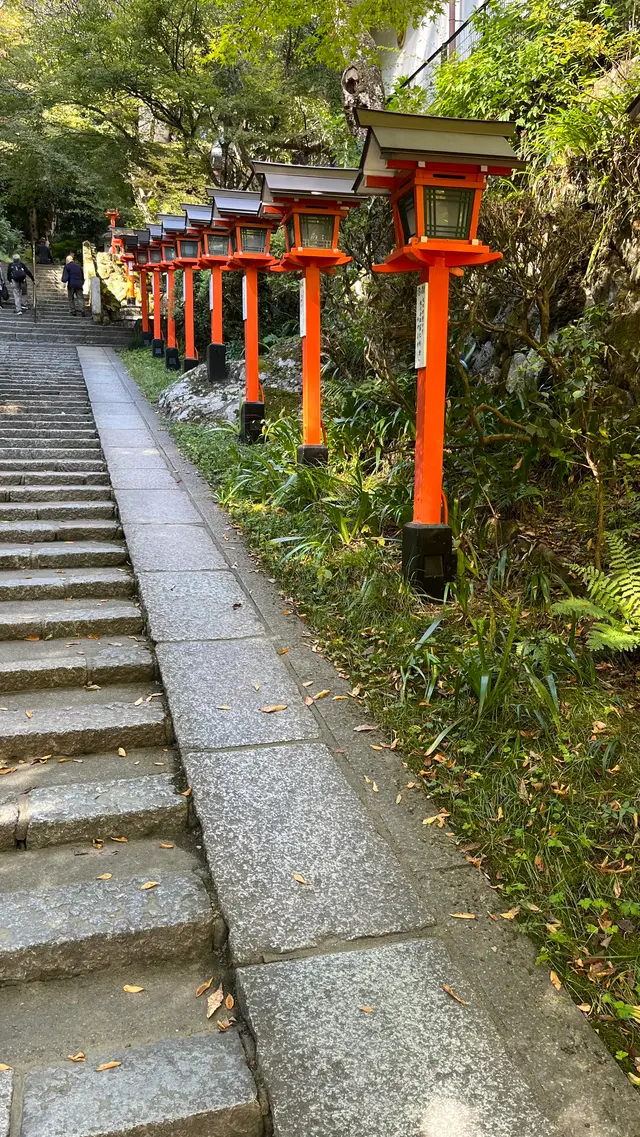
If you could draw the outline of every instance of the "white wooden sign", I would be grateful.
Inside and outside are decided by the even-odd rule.
[[[183,303],[186,302],[186,274],[187,273],[183,272],[182,277],[182,295]]]
[[[416,308],[415,353],[414,367],[417,369],[426,367],[427,359],[427,317],[428,295],[428,282],[417,285]]]
[[[246,277],[243,272],[242,281],[242,306],[243,320],[246,321],[247,317],[247,294]]]
[[[300,290],[299,294],[300,306],[300,314],[299,318],[300,326],[300,337],[302,338],[306,337],[306,279],[303,277],[300,281]]]
[[[209,280],[209,310],[212,311],[214,306],[213,291],[213,276],[211,272]]]

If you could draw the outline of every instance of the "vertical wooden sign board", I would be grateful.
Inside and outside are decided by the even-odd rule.
[[[213,291],[213,273],[210,273],[209,282],[209,308],[210,312],[213,311],[214,306]]]
[[[242,281],[242,313],[243,321],[246,321],[247,317],[247,290],[246,277],[243,272]]]
[[[424,282],[417,286],[416,307],[415,350],[414,368],[419,369],[426,368],[427,346],[427,316],[428,294],[428,283]]]
[[[300,309],[300,314],[299,318],[300,326],[300,338],[306,338],[306,280],[304,276],[300,279],[300,291],[299,295]]]

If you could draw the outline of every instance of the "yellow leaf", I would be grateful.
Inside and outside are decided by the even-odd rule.
[[[372,789],[374,793],[378,793],[379,791],[379,789],[375,781],[374,780],[372,787]]]
[[[123,990],[125,993],[136,994],[140,993],[144,991],[144,987],[133,985],[124,985]]]
[[[422,825],[431,825],[439,820],[439,815],[433,815],[433,816],[423,819]]]
[[[230,993],[225,1000],[225,1009],[230,1010],[234,1007],[235,1003],[234,997]]]
[[[118,755],[124,757],[127,753],[125,748],[123,747],[119,747],[117,753],[118,751]]]
[[[290,648],[286,647],[288,648],[280,649],[278,653],[280,655],[282,655],[287,654],[290,650]]]
[[[163,849],[172,849],[176,846],[172,843],[164,842],[160,842],[162,843],[159,843],[159,847]]]
[[[232,707],[228,705],[221,705],[216,708],[219,710],[228,711],[232,710]]]
[[[307,696],[304,701],[306,706],[312,706],[314,702],[313,698],[311,696]]]
[[[514,920],[520,910],[520,906],[515,906],[507,911],[499,914],[504,920]]]
[[[182,792],[180,796],[184,796],[187,797],[191,795],[192,791],[192,787],[188,787],[185,791]]]
[[[466,1000],[456,993],[456,991],[447,984],[443,984],[443,990],[451,997],[460,1004],[464,1006],[468,1005]]]
[[[144,701],[144,697],[140,697],[139,699],[135,701],[134,705],[137,706],[141,705]]]
[[[216,1024],[220,1032],[225,1032],[229,1030],[231,1026],[236,1022],[235,1018],[231,1017],[232,1018],[227,1017],[218,1019]]]
[[[578,1004],[578,1008],[581,1012],[585,1014],[589,1014],[591,1010],[591,1004],[586,1003]]]
[[[370,744],[370,748],[376,751],[380,751],[385,748],[379,745]]]
[[[144,890],[144,891],[153,889],[159,885],[159,882],[151,880],[146,882],[142,885],[140,890]]]
[[[8,1064],[0,1063],[0,1072],[4,1072],[12,1070],[12,1066],[11,1068]]]
[[[97,849],[102,849],[104,844],[104,840],[100,838],[93,838],[92,843],[93,847]]]
[[[629,1071],[628,1076],[629,1080],[636,1086],[640,1086],[640,1076],[634,1074]]]
[[[128,843],[128,839],[126,837],[122,836],[110,836],[110,840],[117,843]]]
[[[195,993],[195,997],[198,998],[202,996],[207,990],[209,990],[213,983],[213,977],[208,980],[204,982],[196,989]]]
[[[207,1019],[212,1017],[222,1004],[224,997],[222,984],[220,984],[218,988],[208,997],[207,1004],[207,1010],[206,1015]]]
[[[324,689],[316,694],[314,697],[316,701],[323,699],[329,695],[330,693],[329,689]]]
[[[497,815],[497,819],[502,821],[503,817],[503,810],[501,806],[499,806],[498,808]]]
[[[338,701],[347,700],[348,696],[344,695],[337,695],[332,697],[332,701]]]
[[[457,919],[470,920],[474,920],[477,918],[476,914],[470,913],[450,913],[449,915],[453,918]]]
[[[550,980],[555,989],[559,991],[562,989],[562,984],[556,972],[552,970],[549,975]]]
[[[33,716],[33,711],[25,711],[25,714],[30,720]]]
[[[121,1062],[117,1061],[111,1061],[106,1063],[105,1063],[96,1068],[96,1072],[100,1072],[111,1069],[121,1066]]]
[[[359,1007],[360,1011],[368,1014],[373,1012],[375,1008],[373,1006],[369,1005],[363,1005]]]
[[[311,883],[305,879],[301,874],[295,872],[292,874],[294,880],[301,885],[307,886]]]
[[[85,1061],[85,1054],[80,1051],[73,1055],[67,1055],[69,1061],[76,1063],[80,1063]]]
[[[313,685],[313,680],[308,680],[310,681],[303,681],[302,686],[306,688],[312,685]]]
[[[400,793],[399,792],[396,798],[396,804],[398,804],[401,802],[402,798],[402,794]]]
[[[260,709],[262,713],[273,713],[283,711],[289,706],[285,704],[278,704],[276,705],[263,706]]]
[[[105,873],[95,879],[100,880],[107,880],[111,879],[113,874],[109,873]]]

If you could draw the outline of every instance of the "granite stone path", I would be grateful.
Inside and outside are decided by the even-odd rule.
[[[210,489],[176,448],[112,349],[79,348],[79,355],[140,596],[148,634],[153,642],[182,762],[192,794],[215,895],[224,919],[240,1010],[256,1050],[256,1076],[268,1099],[271,1114],[264,1125],[281,1137],[639,1137],[638,1097],[566,994],[554,990],[530,943],[498,914],[508,906],[458,850],[454,834],[421,823],[434,810],[410,781],[399,755],[378,746],[384,733],[355,729],[372,721],[328,662],[315,649],[313,638],[248,554],[236,529],[215,504]],[[325,688],[331,694],[309,706],[307,699]],[[476,913],[475,921],[454,919],[460,911]]]

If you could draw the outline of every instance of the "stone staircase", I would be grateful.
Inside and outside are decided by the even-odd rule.
[[[132,330],[130,325],[102,325],[93,323],[89,307],[85,304],[85,316],[72,316],[69,311],[66,286],[61,283],[62,265],[35,265],[36,288],[36,307],[33,306],[33,284],[27,279],[28,294],[24,299],[28,307],[20,317],[15,312],[12,299],[0,309],[0,342],[11,340],[32,344],[71,344],[117,346],[126,346],[131,342]]]
[[[229,1029],[206,1015],[207,996],[196,998],[196,988],[211,978],[229,995],[233,989],[225,955],[226,928],[213,903],[184,775],[177,754],[152,647],[148,641],[109,480],[75,348],[61,346],[54,355],[44,346],[8,343],[0,356],[0,1137],[138,1137],[260,1137],[264,1119],[237,1025]]]

